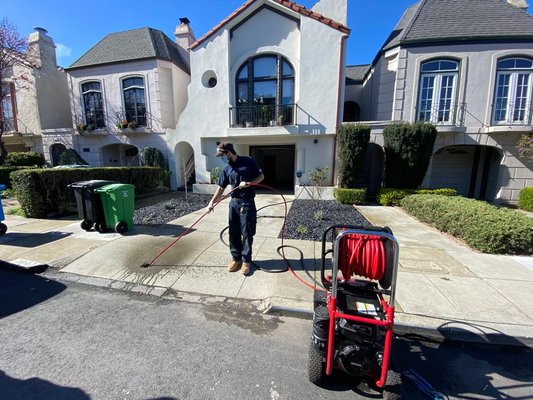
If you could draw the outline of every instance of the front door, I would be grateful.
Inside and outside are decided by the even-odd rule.
[[[295,168],[295,145],[271,145],[269,146],[250,146],[250,156],[254,158],[262,170],[265,177],[263,184],[267,185],[279,190],[294,190]]]

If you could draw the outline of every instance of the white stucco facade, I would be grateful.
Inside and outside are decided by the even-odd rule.
[[[309,171],[328,165],[331,182],[334,165],[334,139],[340,115],[339,109],[344,93],[344,38],[346,33],[268,0],[261,0],[253,3],[216,30],[213,34],[193,45],[190,53],[191,75],[187,105],[180,118],[176,129],[168,132],[169,147],[174,154],[173,176],[177,178],[173,183],[174,187],[184,186],[183,163],[189,155],[179,150],[187,143],[194,152],[196,184],[210,184],[210,171],[223,165],[214,155],[218,141],[231,141],[240,155],[253,155],[263,167],[266,177],[291,187],[308,182]],[[251,58],[265,55],[280,57],[290,65],[294,73],[293,109],[290,120],[277,124],[273,120],[268,124],[249,126],[234,123],[238,104],[236,79],[238,72]],[[331,1],[334,10],[346,10],[346,2]],[[327,1],[321,1],[322,14],[328,10]],[[211,87],[209,83],[211,78],[216,78],[216,85]],[[301,179],[296,176],[297,170],[303,172]]]

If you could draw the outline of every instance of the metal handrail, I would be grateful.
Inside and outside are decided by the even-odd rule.
[[[258,127],[291,125],[296,124],[296,116],[297,104],[291,103],[292,104],[274,105],[268,105],[264,104],[255,105],[239,104],[238,106],[229,108],[229,117],[230,127]]]
[[[427,108],[415,108],[417,121],[428,122],[436,125],[445,126],[464,126],[464,116],[466,109],[466,103],[450,103],[448,107],[444,107],[440,104]]]

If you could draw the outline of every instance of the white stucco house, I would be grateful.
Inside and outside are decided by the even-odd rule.
[[[66,69],[70,96],[71,119],[69,133],[62,132],[46,135],[44,143],[45,152],[53,158],[67,148],[74,148],[92,166],[140,166],[139,152],[146,147],[158,148],[168,159],[166,135],[168,130],[176,127],[179,117],[187,102],[187,86],[190,81],[189,59],[186,48],[195,40],[185,18],[176,30],[176,42],[159,30],[151,28],[143,28],[109,34]]]
[[[34,32],[29,35],[27,47],[28,57],[28,62],[15,64],[2,83],[2,89],[4,93],[0,107],[4,129],[3,138],[8,152],[19,152],[28,151],[43,152],[42,136],[49,130],[66,128],[71,125],[71,121],[66,72],[57,66],[56,55],[56,47],[53,40],[47,33],[45,29],[37,27]]]
[[[447,187],[456,188],[461,195],[498,202],[516,202],[520,189],[533,185],[532,164],[519,156],[515,145],[522,134],[533,132],[533,17],[527,13],[527,2],[523,0],[422,0],[408,8],[371,64],[348,67],[345,101],[345,121],[362,121],[372,127],[371,162],[367,165],[369,178],[373,186],[379,186],[384,161],[382,132],[384,125],[393,121],[430,121],[438,127],[438,134],[432,159],[423,186],[428,188]]]
[[[172,166],[174,188],[183,186],[186,179],[183,166],[193,156],[196,182],[193,189],[199,193],[210,182],[212,169],[223,166],[215,156],[217,141],[231,141],[239,154],[253,156],[264,171],[266,184],[282,189],[294,190],[295,186],[309,181],[309,171],[327,166],[331,184],[335,165],[335,132],[342,118],[342,106],[344,102],[344,74],[346,41],[349,34],[347,26],[347,0],[321,0],[310,10],[289,1],[281,0],[249,0],[190,47],[191,80],[188,91],[188,102],[174,130],[168,131],[167,140],[175,162]]]

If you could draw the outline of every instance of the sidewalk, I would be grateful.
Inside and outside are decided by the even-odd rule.
[[[268,273],[256,269],[249,277],[225,271],[230,252],[218,236],[227,223],[227,205],[225,200],[164,254],[149,268],[140,268],[145,261],[150,261],[202,215],[203,209],[158,227],[140,226],[123,236],[115,233],[102,234],[83,231],[78,220],[38,220],[6,215],[7,234],[0,238],[0,259],[14,264],[40,263],[53,267],[44,274],[63,279],[162,296],[214,296],[250,300],[263,310],[308,313],[312,311],[312,291],[298,281],[289,273]],[[501,344],[522,344],[533,347],[533,290],[533,257],[485,255],[474,251],[432,228],[420,223],[397,208],[374,206],[356,207],[372,224],[390,226],[400,245],[400,262],[396,298],[396,330],[421,334],[440,339],[444,338]],[[283,205],[262,209],[254,244],[254,262],[263,269],[280,269],[285,265],[276,250],[282,243],[277,237],[283,223],[282,218],[269,218],[283,215]],[[320,242],[285,240],[285,244],[297,247],[303,252],[305,267],[319,279]],[[289,248],[284,253],[303,280],[310,281],[298,265],[300,256],[296,250]],[[277,195],[257,195],[257,207],[279,202]]]

